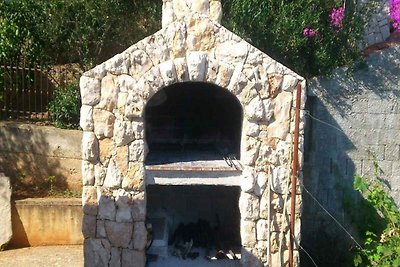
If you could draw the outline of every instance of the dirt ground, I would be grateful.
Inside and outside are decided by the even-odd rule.
[[[69,245],[67,246],[51,246],[33,247],[14,249],[0,251],[0,266],[3,267],[50,267],[54,266],[59,267],[78,267],[83,266],[83,245]]]

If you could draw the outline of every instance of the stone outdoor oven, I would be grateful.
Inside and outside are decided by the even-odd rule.
[[[302,103],[305,103],[305,80],[219,24],[221,17],[221,3],[217,0],[163,0],[162,29],[84,74],[80,81],[82,103],[80,124],[84,132],[82,141],[83,209],[84,213],[83,224],[85,266],[144,266],[155,254],[158,259],[148,266],[176,266],[167,262],[157,265],[157,261],[171,254],[168,242],[182,225],[194,225],[199,221],[215,230],[207,232],[208,238],[223,244],[218,249],[231,250],[239,260],[233,260],[225,266],[288,266],[290,191],[294,124],[295,88],[299,82],[302,88]],[[301,194],[297,194],[295,238],[300,239]],[[300,152],[302,150],[303,122],[301,122]],[[299,261],[299,254],[295,245],[295,266]],[[184,241],[186,248],[191,245]]]

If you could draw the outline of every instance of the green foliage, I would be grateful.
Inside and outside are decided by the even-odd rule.
[[[50,194],[52,194],[54,192],[56,184],[56,177],[54,176],[47,176],[49,177],[45,178],[42,186],[46,189],[48,189]]]
[[[344,5],[342,0],[305,0],[283,1],[248,0],[224,0],[225,20],[224,24],[246,38],[257,47],[302,75],[306,77],[329,73],[337,67],[353,63],[361,58],[358,46],[358,41],[363,34],[365,24],[364,17],[372,7],[366,6],[361,10],[355,10],[354,1],[346,1],[345,15],[342,28],[339,29],[330,25],[329,14],[332,9]],[[318,34],[310,39],[302,34],[305,27],[313,28]]]
[[[64,87],[60,87],[55,90],[53,100],[49,104],[49,108],[50,116],[55,126],[61,128],[78,128],[79,122],[80,108],[81,104],[79,90],[77,84],[70,84]]]
[[[79,0],[10,0],[0,2],[0,59],[6,59],[18,57],[33,61],[42,60],[48,64],[57,63],[69,63],[73,62],[80,63],[83,68],[89,68],[94,64],[110,57],[131,44],[156,30],[158,27],[162,1],[153,0],[147,1],[115,0],[99,0],[95,1]]]
[[[364,178],[360,176],[356,176],[354,182],[354,188],[361,193],[366,201],[375,211],[378,216],[367,217],[363,213],[365,220],[363,233],[364,243],[363,248],[358,248],[353,260],[355,266],[369,266],[392,267],[400,266],[400,212],[393,199],[384,190],[384,185],[381,181],[379,176],[375,176],[376,180],[368,181]],[[362,214],[366,209],[357,209]],[[371,225],[371,218],[374,218],[373,222]],[[368,212],[372,211],[369,208]]]
[[[0,1],[0,59],[8,59],[23,56],[28,60],[37,60],[43,56],[43,48],[49,45],[49,37],[46,30],[46,7],[42,5],[41,1],[17,1],[12,0],[8,1]]]

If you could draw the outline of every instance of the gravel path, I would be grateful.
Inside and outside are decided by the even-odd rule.
[[[12,249],[0,252],[0,266],[3,267],[49,267],[53,266],[62,267],[78,267],[83,266],[83,246],[79,245],[72,246],[52,246],[32,247],[16,249]]]

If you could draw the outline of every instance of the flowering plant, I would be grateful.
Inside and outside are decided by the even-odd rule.
[[[390,12],[390,18],[393,22],[392,24],[395,30],[400,31],[400,0],[390,0],[390,8],[389,6]]]
[[[303,35],[309,38],[315,37],[316,33],[316,32],[313,28],[309,27],[305,27],[303,30]]]
[[[338,7],[340,8],[333,8],[330,13],[329,16],[330,21],[330,25],[335,27],[342,28],[342,22],[344,18],[345,10],[343,6]]]
[[[225,0],[223,5],[224,11],[223,24],[238,34],[243,36],[254,45],[274,58],[304,76],[311,77],[318,75],[327,74],[339,66],[350,65],[362,58],[358,45],[363,36],[367,18],[366,11],[359,11],[356,1],[342,0],[302,0],[280,1],[250,0]],[[365,9],[370,9],[370,5],[366,5]]]

